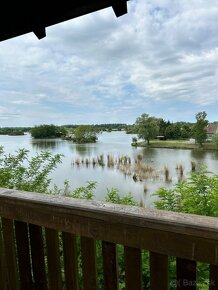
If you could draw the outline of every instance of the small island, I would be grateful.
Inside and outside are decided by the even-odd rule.
[[[34,139],[57,138],[62,138],[60,139],[71,141],[78,144],[93,143],[97,142],[99,134],[103,132],[125,131],[128,134],[132,134],[132,141],[131,146],[136,147],[165,148],[178,149],[189,149],[212,150],[218,150],[218,122],[209,123],[206,118],[208,113],[204,112],[199,112],[195,115],[196,121],[195,123],[186,122],[182,121],[173,123],[174,122],[167,121],[162,118],[156,118],[145,113],[136,118],[135,124],[116,124],[68,125],[57,126],[55,125],[41,125],[28,129]],[[14,128],[8,132],[5,127],[1,130],[11,135],[22,135],[24,131],[18,128]]]
[[[21,136],[25,135],[26,130],[27,132],[26,128],[16,128],[10,127],[6,127],[4,128],[0,128],[0,135],[16,136]]]

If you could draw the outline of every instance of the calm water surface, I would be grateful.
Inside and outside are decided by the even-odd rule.
[[[0,136],[0,145],[4,146],[6,152],[14,153],[18,148],[25,148],[29,150],[31,155],[43,150],[48,150],[54,153],[60,153],[64,155],[62,163],[58,167],[51,175],[54,184],[62,186],[65,179],[69,180],[72,187],[75,188],[79,186],[85,185],[87,181],[96,181],[97,185],[95,197],[99,200],[103,200],[106,194],[108,188],[110,189],[114,187],[119,189],[120,194],[125,194],[130,191],[135,196],[136,200],[141,201],[147,206],[151,206],[155,198],[152,194],[159,186],[169,186],[174,182],[178,182],[178,171],[176,170],[177,164],[181,164],[184,169],[184,175],[189,176],[191,169],[191,161],[195,161],[198,166],[203,165],[207,165],[209,170],[218,173],[218,152],[210,151],[187,150],[177,149],[155,149],[135,148],[131,147],[131,143],[133,135],[129,135],[124,132],[115,132],[107,133],[105,132],[100,135],[97,143],[80,145],[58,139],[33,140],[30,135],[20,136]],[[154,169],[155,177],[151,176],[145,181],[139,181],[135,182],[132,177],[133,173],[125,174],[115,166],[112,168],[108,168],[107,165],[103,167],[95,166],[92,163],[86,166],[85,159],[91,160],[103,154],[106,164],[108,153],[115,160],[124,155],[130,156],[132,163],[134,167],[134,161],[140,153],[143,162]],[[169,169],[170,175],[172,179],[172,183],[165,183],[164,170],[165,165]],[[77,166],[74,162],[79,159],[81,165]],[[82,165],[81,160],[85,160]]]

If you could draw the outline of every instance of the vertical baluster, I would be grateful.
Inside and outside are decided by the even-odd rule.
[[[1,290],[7,290],[7,281],[6,277],[7,277],[6,271],[5,256],[5,252],[3,243],[2,230],[2,226],[0,223],[0,280]]]
[[[47,257],[48,267],[48,271],[49,289],[52,290],[58,290],[62,289],[61,272],[60,260],[59,245],[58,236],[58,232],[52,229],[45,228],[46,245]]]
[[[13,221],[5,218],[2,218],[3,239],[5,252],[5,256],[7,272],[8,286],[9,289],[18,290],[19,288],[19,283],[18,272],[17,261],[15,243],[14,230],[13,225]]]
[[[117,266],[117,259],[116,248],[116,244],[103,241],[102,242],[102,250],[103,260],[104,280],[104,289],[107,290],[117,290],[118,288]]]
[[[75,235],[63,232],[62,234],[63,244],[64,262],[65,276],[66,290],[77,290],[79,289],[78,282],[78,269],[77,252],[76,239]]]
[[[176,263],[177,281],[177,289],[191,290],[195,290],[196,288],[196,262],[194,261],[189,260],[185,259],[177,258]]]
[[[16,221],[14,222],[15,226],[16,241],[17,247],[17,252],[19,271],[20,281],[20,285],[21,289],[30,290],[34,289],[33,288],[31,271],[30,256],[29,246],[28,231],[27,224],[23,222]]]
[[[84,290],[97,290],[97,278],[96,259],[96,246],[95,242],[96,241],[91,238],[83,237],[81,237],[81,252],[82,260],[83,280],[83,284]]]
[[[142,278],[141,255],[141,250],[139,249],[125,246],[124,249],[125,272],[125,288],[126,290],[130,290],[135,289],[133,290],[138,290],[142,289]]]
[[[29,224],[29,228],[30,242],[31,250],[32,268],[35,284],[34,286],[35,290],[47,290],[47,283],[45,267],[44,246],[43,240],[42,229],[40,226]]]
[[[210,273],[209,278],[209,290],[217,290],[218,288],[218,266],[216,265],[210,265],[209,269]]]
[[[150,252],[150,278],[151,290],[160,290],[158,289],[164,290],[168,290],[168,283],[169,285],[168,278],[168,256],[166,255],[161,254],[153,252]]]

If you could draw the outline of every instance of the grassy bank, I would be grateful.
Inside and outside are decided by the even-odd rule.
[[[185,140],[169,140],[165,141],[154,140],[150,141],[150,145],[146,145],[148,144],[145,142],[139,142],[137,143],[137,147],[141,147],[158,148],[162,148],[181,149],[199,149],[199,147],[199,145],[197,144],[190,143],[189,141]],[[202,148],[200,148],[200,149],[207,150],[218,150],[217,145],[218,144],[214,143],[210,142],[212,143],[204,143]]]

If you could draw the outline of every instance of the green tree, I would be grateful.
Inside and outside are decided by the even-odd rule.
[[[51,180],[48,175],[56,168],[57,164],[61,162],[61,155],[59,154],[53,156],[50,152],[46,152],[44,151],[31,158],[29,156],[29,151],[25,149],[20,149],[14,154],[5,154],[3,147],[0,147],[0,187],[27,191],[34,192],[47,193]]]
[[[149,145],[150,140],[155,138],[158,134],[159,131],[158,120],[157,118],[150,116],[147,114],[142,114],[141,116],[136,119],[135,126],[137,133],[138,137],[146,141],[147,141],[147,145]]]
[[[212,139],[216,146],[217,151],[218,149],[218,133],[214,134],[214,136],[212,138]]]
[[[74,129],[72,133],[73,133],[73,137],[72,138],[73,142],[78,143],[93,143],[97,141],[97,136],[99,132],[99,130],[93,126],[89,125],[81,125]]]
[[[218,217],[218,175],[207,171],[205,167],[201,167],[200,170],[193,173],[191,175],[187,180],[184,180],[176,184],[173,188],[169,189],[162,188],[158,190],[156,194],[159,198],[159,199],[155,204],[157,208],[162,209],[179,212],[189,213],[209,216],[213,216]]]
[[[196,122],[193,127],[193,136],[201,148],[204,141],[205,141],[207,137],[207,133],[205,129],[208,124],[208,120],[206,120],[207,114],[204,110],[203,112],[196,113]]]
[[[61,128],[52,124],[50,125],[42,125],[36,126],[30,130],[31,136],[34,138],[51,138],[60,137],[65,134],[65,129],[63,128]]]
[[[187,124],[183,124],[182,128],[181,129],[181,138],[182,138],[186,139],[191,137],[191,133],[192,131],[191,126]]]
[[[176,124],[170,124],[166,129],[165,134],[168,139],[180,139],[181,137],[181,127],[179,123],[174,123]]]
[[[158,121],[159,131],[159,135],[161,136],[165,136],[167,127],[170,126],[171,122],[170,124],[170,121],[165,121],[164,119],[160,118]]]

